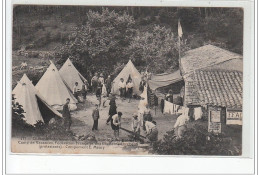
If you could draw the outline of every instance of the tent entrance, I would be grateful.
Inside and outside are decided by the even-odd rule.
[[[41,114],[44,121],[44,123],[48,123],[51,119],[56,117],[56,114],[48,107],[46,105],[40,98],[36,95],[38,106]]]

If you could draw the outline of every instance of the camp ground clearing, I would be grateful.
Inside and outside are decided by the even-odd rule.
[[[243,10],[236,8],[189,8],[118,7],[30,6],[14,6],[13,23],[12,84],[12,151],[20,153],[58,153],[65,154],[98,153],[119,154],[123,153],[136,154],[224,155],[242,155],[242,138],[243,114],[243,36]],[[99,146],[96,151],[60,149],[59,151],[52,149],[44,150],[45,146],[39,148],[16,144],[25,140],[38,138],[39,142],[46,140],[51,143],[57,141],[80,142],[79,146],[95,143],[100,145],[108,141],[113,147],[117,143],[137,143],[138,147],[127,149],[123,146],[119,146],[114,150],[102,152]],[[132,123],[136,124],[135,117],[141,122],[140,131],[133,134]],[[121,127],[116,126],[113,122],[108,122],[109,117],[115,122],[119,121],[118,112],[122,112]],[[190,17],[195,15],[197,21],[191,24]],[[98,117],[98,130],[93,120]],[[125,94],[129,84],[133,90]],[[99,115],[94,111],[96,107],[99,111]],[[116,129],[119,128],[119,137]],[[35,13],[35,18],[30,14]],[[223,19],[218,17],[222,14]],[[218,32],[214,31],[217,26]]]

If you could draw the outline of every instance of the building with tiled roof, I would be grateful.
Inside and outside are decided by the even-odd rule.
[[[207,45],[199,48],[188,51],[181,59],[180,64],[180,68],[184,81],[184,90],[183,103],[191,109],[203,108],[203,115],[208,117],[209,125],[209,131],[221,132],[221,124],[235,124],[242,125],[243,90],[243,59],[241,55],[211,45]]]
[[[237,71],[217,70],[199,70],[194,72],[194,80],[196,81],[191,82],[187,82],[186,92],[185,101],[186,99],[186,104],[191,105],[206,105],[223,107],[231,109],[237,109],[242,110],[242,106],[243,82],[242,72]]]
[[[182,73],[185,83],[185,88],[184,103],[187,105],[199,106],[200,105],[206,105],[224,107],[231,108],[242,109],[242,96],[243,86],[242,88],[243,80],[243,63],[242,56],[238,54],[211,45],[207,45],[199,48],[188,51],[181,59],[181,65],[180,65]]]
[[[201,47],[187,51],[183,57],[181,58],[181,62],[180,69],[184,77],[189,74],[195,70],[203,69],[218,65],[222,63],[227,63],[232,60],[238,60],[239,63],[237,63],[236,63],[235,67],[239,67],[242,66],[238,64],[243,61],[242,60],[242,55],[240,55],[212,45],[206,45]]]

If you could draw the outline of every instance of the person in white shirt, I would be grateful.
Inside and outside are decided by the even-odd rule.
[[[140,134],[140,130],[141,122],[138,118],[138,115],[136,114],[133,115],[132,126],[132,131],[138,134]]]
[[[131,101],[133,93],[133,89],[134,85],[131,78],[130,80],[129,78],[129,80],[126,86],[128,96],[129,100],[129,103]]]
[[[139,119],[137,114],[135,114],[133,115],[132,124],[132,131],[137,135],[134,135],[134,140],[136,141],[138,139],[138,135],[140,135],[141,120]]]
[[[78,85],[78,82],[75,82],[75,84],[73,88],[73,94],[80,104],[80,100],[79,97],[81,89],[80,88]]]
[[[120,78],[120,81],[118,85],[120,93],[120,97],[122,98],[125,98],[126,84],[127,83],[125,83],[123,78]]]
[[[184,114],[183,114],[178,117],[174,126],[176,135],[178,138],[181,138],[183,135],[186,129],[186,124],[189,120],[189,116]]]
[[[114,131],[114,135],[116,140],[119,139],[119,131],[121,124],[121,120],[122,112],[118,112],[118,113],[112,116],[112,119],[111,126]]]
[[[145,136],[152,142],[153,142],[158,140],[158,130],[156,126],[156,122],[154,121],[147,121],[145,122],[146,132],[147,135]]]

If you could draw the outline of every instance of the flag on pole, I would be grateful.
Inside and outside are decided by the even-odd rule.
[[[181,38],[183,34],[182,29],[180,22],[180,18],[178,21],[178,36]]]
[[[180,22],[180,18],[178,21],[178,43],[179,57],[179,66],[181,66],[181,39],[183,34],[182,29]]]

